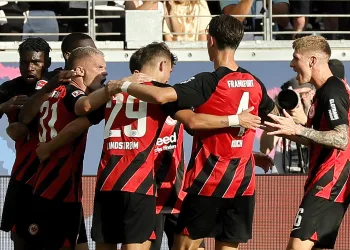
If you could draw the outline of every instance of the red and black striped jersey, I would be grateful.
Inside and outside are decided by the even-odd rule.
[[[54,200],[65,202],[80,202],[82,194],[82,185],[81,181],[87,132],[86,132],[71,143],[59,149],[46,161],[40,164],[35,177],[34,194],[39,195],[44,198]],[[42,104],[39,113],[40,117],[38,127],[40,142],[47,142],[51,140],[68,124],[77,118],[77,116],[74,111],[77,100],[82,97],[86,96],[85,92],[73,85],[67,85],[56,88],[51,94],[47,101]]]
[[[183,145],[184,129],[183,125],[170,117],[167,117],[160,134],[156,142],[156,145],[154,151],[156,155],[155,164],[155,171],[157,190],[156,209],[156,213],[180,213],[182,202],[186,194],[183,190],[184,175],[185,169],[184,154]]]
[[[144,102],[139,100],[132,96],[125,93],[121,93],[114,96],[107,104],[105,110],[105,125],[103,150],[97,176],[96,190],[105,191],[120,191],[131,192],[149,195],[155,195],[154,164],[155,157],[154,150],[154,146],[167,115],[163,108],[171,106],[169,105],[157,105]],[[144,84],[154,84],[161,87],[166,85],[152,82]]]
[[[210,196],[228,198],[245,195],[246,196],[254,194],[255,187],[254,160],[252,156],[253,143],[255,134],[254,130],[246,130],[242,128],[227,128],[216,130],[199,130],[195,132],[193,140],[192,155],[186,171],[184,188],[188,193],[206,196]],[[257,115],[257,114],[266,116],[276,106],[270,97],[269,97],[263,84],[249,72],[241,68],[233,71],[225,67],[220,67],[215,72],[209,73],[201,73],[193,77],[181,84],[174,85],[175,90],[178,98],[177,104],[179,108],[190,107],[194,107],[195,112],[222,116],[235,115],[252,106],[255,108],[251,113]]]
[[[28,125],[29,129],[29,135],[25,138],[22,139],[15,142],[16,156],[14,164],[12,168],[11,177],[12,178],[24,183],[32,185],[33,183],[33,177],[39,165],[39,161],[36,154],[35,150],[39,141],[38,140],[37,132],[36,127],[36,121],[35,119]],[[45,80],[40,80],[35,84],[30,84],[26,83],[22,77],[18,77],[14,79],[6,82],[0,85],[0,103],[3,103],[18,95],[25,95],[30,96],[34,94],[37,90],[44,86],[48,82]],[[7,114],[9,124],[13,123],[18,121],[18,116],[21,109],[16,109]]]
[[[315,143],[311,143],[310,148],[310,159],[308,177],[305,186],[305,194],[310,194],[337,202],[344,202],[345,196],[346,183],[349,177],[350,164],[349,160],[350,156],[350,145],[348,145],[345,151]],[[350,115],[349,108],[349,88],[347,84],[332,75],[321,88],[317,90],[312,104],[309,110],[307,126],[319,131],[329,131],[340,125],[349,125],[349,119]]]

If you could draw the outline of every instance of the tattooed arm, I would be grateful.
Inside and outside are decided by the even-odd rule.
[[[319,131],[309,128],[302,127],[302,128],[298,130],[296,134],[315,143],[322,144],[326,146],[339,149],[344,150],[347,148],[348,142],[348,133],[349,127],[345,124],[344,124],[336,126],[333,130],[325,131]]]

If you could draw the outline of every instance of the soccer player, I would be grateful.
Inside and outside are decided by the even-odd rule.
[[[81,187],[82,166],[87,134],[85,133],[70,144],[56,152],[55,156],[41,163],[37,171],[34,186],[32,205],[25,221],[18,226],[18,234],[29,242],[33,242],[37,247],[41,247],[57,249],[66,247],[74,249],[77,241],[81,223]],[[23,107],[19,117],[20,122],[28,124],[39,109],[40,119],[39,124],[39,141],[44,142],[49,141],[56,136],[59,131],[72,121],[78,117],[77,113],[84,109],[81,99],[91,92],[101,87],[107,75],[106,70],[106,64],[102,52],[91,47],[75,49],[68,59],[68,68],[75,71],[60,71],[56,77],[67,75],[61,79],[69,84],[53,88],[47,84],[31,98]]]
[[[152,241],[150,249],[153,250],[160,250],[161,248],[163,233],[167,234],[169,250],[173,246],[176,224],[183,200],[186,194],[183,190],[184,175],[186,168],[185,164],[183,147],[184,131],[184,125],[168,116],[161,130],[154,149],[156,155],[154,165],[156,185],[157,187],[156,208],[155,239]],[[131,73],[137,73],[141,72],[141,65],[140,65],[143,49],[139,49],[130,58],[129,66]],[[200,246],[201,250],[205,247],[204,240]]]
[[[240,242],[248,242],[252,235],[252,227],[255,199],[255,186],[254,163],[252,152],[255,130],[241,128],[243,120],[233,114],[229,119],[229,125],[238,127],[218,130],[195,131],[191,159],[185,175],[185,183],[184,187],[187,194],[182,205],[177,226],[177,234],[174,249],[197,249],[204,237],[216,237],[216,249],[237,249]],[[195,107],[195,112],[216,115],[229,115],[253,107],[252,114],[258,114],[265,119],[269,113],[278,114],[278,110],[260,80],[247,71],[238,66],[234,59],[235,52],[244,34],[244,29],[242,23],[234,17],[227,15],[220,15],[213,18],[209,25],[207,46],[210,59],[214,62],[215,71],[197,74],[181,84],[177,84],[172,87],[162,88],[127,82],[115,82],[111,88],[115,89],[111,93],[116,93],[120,90],[150,103],[166,103],[175,101],[179,108]]]
[[[308,120],[305,126],[295,124],[292,117],[284,111],[285,117],[270,115],[275,123],[265,122],[278,130],[267,134],[285,136],[286,138],[309,146],[310,154],[308,178],[305,184],[303,198],[295,218],[287,250],[309,250],[322,248],[333,249],[341,222],[349,203],[346,191],[346,183],[349,177],[349,162],[350,148],[348,143],[349,133],[349,88],[346,82],[332,74],[328,62],[331,55],[331,50],[327,41],[322,36],[307,36],[293,41],[294,54],[290,65],[297,74],[297,80],[302,84],[309,82],[315,86],[316,92],[313,102],[308,113]]]
[[[51,74],[48,72],[51,62],[49,53],[51,49],[48,43],[44,40],[40,38],[28,38],[20,44],[18,50],[20,58],[19,65],[21,76],[0,85],[0,119],[3,114],[7,115],[10,125],[17,121],[19,112],[22,105],[27,101],[28,97],[34,94],[36,90],[46,83],[45,79],[50,78]],[[8,186],[2,215],[1,230],[8,232],[12,229],[15,249],[24,249],[23,241],[20,240],[15,232],[15,226],[18,221],[21,221],[25,210],[29,205],[32,194],[32,178],[36,171],[39,163],[35,153],[35,148],[39,141],[36,135],[35,124],[31,124],[29,136],[15,142],[16,154],[16,158],[12,169],[10,181]]]

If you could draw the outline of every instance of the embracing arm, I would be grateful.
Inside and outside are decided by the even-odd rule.
[[[105,87],[97,90],[86,96],[81,97],[76,103],[74,109],[76,115],[81,116],[85,115],[88,113],[97,109],[108,102],[110,100],[107,91],[107,87]]]
[[[261,121],[260,117],[253,115],[250,112],[254,109],[252,107],[243,111],[237,115],[223,116],[219,116],[207,114],[195,113],[189,109],[177,111],[174,116],[174,118],[185,125],[185,127],[191,130],[204,130],[217,129],[231,127],[239,127],[241,126],[248,129],[254,129],[254,130],[260,126],[260,121]]]
[[[48,142],[44,143],[40,143],[36,151],[39,158],[42,161],[46,160],[51,154],[65,145],[66,145],[73,141],[78,137],[84,133],[91,125],[90,121],[85,116],[83,117],[79,117],[64,127],[58,134],[56,134],[58,135]]]

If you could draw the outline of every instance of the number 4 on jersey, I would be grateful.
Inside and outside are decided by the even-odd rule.
[[[240,114],[243,111],[249,108],[248,105],[249,107],[249,92],[244,92],[241,98],[238,109],[237,108],[237,112],[236,115]],[[245,128],[241,127],[240,128],[240,132],[239,130],[238,136],[242,136],[244,134],[245,130]]]

